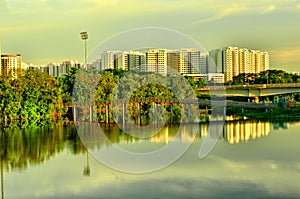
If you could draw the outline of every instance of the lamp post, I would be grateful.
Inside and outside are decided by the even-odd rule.
[[[82,41],[83,39],[84,41],[84,68],[87,69],[87,43],[88,35],[86,31],[84,31],[80,33]]]

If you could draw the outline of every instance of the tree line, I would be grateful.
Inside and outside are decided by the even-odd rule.
[[[55,78],[38,70],[19,71],[18,78],[12,76],[8,77],[0,76],[0,128],[26,128],[34,126],[46,126],[55,122],[73,120],[72,115],[72,110],[66,106],[76,103],[88,103],[103,104],[94,108],[98,122],[105,122],[106,118],[104,102],[119,99],[126,98],[132,101],[136,99],[151,99],[158,98],[175,101],[193,98],[193,89],[212,83],[200,78],[197,82],[193,78],[174,75],[169,81],[165,81],[162,75],[155,73],[147,73],[147,75],[137,72],[111,69],[100,72],[93,69],[83,72],[76,68],[71,68],[67,74],[61,77]],[[232,84],[253,84],[296,83],[300,82],[300,76],[295,74],[287,73],[281,70],[269,70],[256,74],[241,74],[233,78]],[[127,106],[127,115],[132,121],[136,121],[139,116],[145,125],[153,120],[153,104],[142,102],[137,105],[132,103]],[[196,118],[195,107],[182,108],[178,105],[170,106],[170,104],[164,105],[160,102],[166,114],[166,120],[170,122],[171,116],[174,123],[187,120],[187,108],[189,108],[189,116],[192,120]],[[110,111],[109,116],[110,121],[120,120],[120,116],[113,115]],[[79,110],[83,113],[89,112],[86,107]],[[82,83],[74,89],[75,82]],[[128,92],[132,87],[136,89],[132,92]],[[82,117],[88,117],[88,114],[81,114]]]
[[[266,70],[268,71],[263,71],[257,74],[253,73],[248,73],[246,74],[244,73],[234,77],[233,78],[232,84],[269,84],[288,83],[300,83],[300,76],[296,74],[292,73],[288,73],[282,70]]]

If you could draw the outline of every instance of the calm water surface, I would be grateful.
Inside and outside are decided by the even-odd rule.
[[[100,163],[88,154],[76,133],[76,129],[73,125],[48,129],[31,129],[20,131],[1,132],[1,190],[3,198],[139,198],[300,198],[300,193],[299,189],[300,181],[300,123],[290,122],[260,122],[240,121],[226,123],[223,134],[213,151],[203,160],[198,159],[198,153],[204,138],[207,134],[208,124],[201,124],[199,132],[194,141],[187,132],[181,132],[181,138],[173,141],[180,143],[193,142],[188,151],[177,161],[167,168],[158,171],[145,174],[129,174],[111,169]],[[115,127],[107,128],[107,135],[113,143],[127,150],[144,152],[162,147],[172,141],[177,131],[176,127],[165,128],[159,134],[147,139],[135,139],[120,131]],[[99,141],[100,148],[109,149],[112,144]]]

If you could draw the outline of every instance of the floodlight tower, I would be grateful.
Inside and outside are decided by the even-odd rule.
[[[84,68],[87,69],[87,43],[88,35],[86,31],[84,31],[80,33],[82,41],[83,39],[84,41]]]

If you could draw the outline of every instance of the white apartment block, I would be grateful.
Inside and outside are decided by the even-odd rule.
[[[180,51],[176,49],[172,50],[168,50],[167,53],[167,63],[168,69],[167,73],[169,74],[174,73],[179,73],[180,67]]]
[[[206,73],[206,62],[206,55],[203,55],[201,58],[201,54],[200,51],[197,50],[192,48],[182,48],[184,49],[180,49],[180,57],[179,70],[178,72],[182,74],[197,74],[202,73],[200,72]],[[205,64],[203,65],[200,64]]]
[[[58,64],[60,63],[50,63],[46,66],[39,67],[41,71],[46,73],[54,77],[60,77],[66,74],[70,71],[70,69],[75,67],[76,68],[80,68],[80,63],[78,61],[68,60]]]
[[[17,55],[9,54],[1,54],[1,50],[0,52],[1,56],[0,73],[2,76],[10,76],[10,75],[15,78],[17,77],[16,71],[19,69],[22,69],[22,61],[21,54],[15,54]]]
[[[221,49],[214,49],[209,51],[209,55],[207,60],[208,66],[208,72],[215,73],[223,73],[223,50]]]
[[[149,49],[146,53],[146,60],[147,72],[152,72],[159,73],[165,76],[167,75],[167,50],[165,49]]]
[[[214,49],[209,52],[210,58],[212,63],[209,62],[209,68],[215,64],[217,69],[222,67],[222,73],[224,73],[225,82],[232,81],[234,76],[244,73],[255,73],[257,74],[263,71],[269,70],[269,56],[268,52],[265,52],[257,50],[249,50],[245,48],[231,47],[226,47],[222,49]],[[219,61],[222,60],[222,63]]]
[[[101,54],[101,58],[102,70],[109,69],[116,69],[115,64],[116,54],[122,53],[122,51],[105,51]]]
[[[146,54],[138,51],[123,51],[125,52],[120,52],[115,54],[114,57],[114,68],[117,69],[130,70],[134,70],[138,69],[141,71],[146,71],[146,66],[145,68],[146,60]]]
[[[220,73],[208,73],[206,74],[186,74],[186,76],[193,77],[195,81],[197,81],[201,78],[205,80],[206,82],[223,83],[224,83],[224,74]]]
[[[94,61],[93,60],[92,67],[94,68],[96,68],[94,69],[101,71],[99,70],[103,70],[102,67],[102,65],[101,58],[98,59]]]

